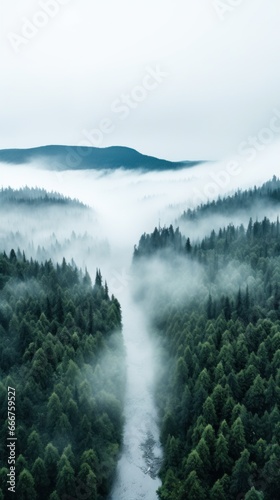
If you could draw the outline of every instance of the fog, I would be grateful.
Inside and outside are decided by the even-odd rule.
[[[151,296],[144,292],[158,290],[165,292],[167,301],[172,296],[175,281],[179,301],[202,290],[206,297],[208,290],[203,278],[203,270],[198,266],[190,266],[186,262],[166,263],[156,259],[138,271],[132,264],[133,246],[137,244],[142,233],[150,233],[157,226],[169,225],[181,216],[184,210],[222,195],[232,193],[238,188],[246,188],[262,184],[278,172],[278,147],[273,147],[256,157],[254,163],[238,159],[236,170],[227,168],[232,160],[219,163],[204,164],[194,168],[173,172],[142,173],[122,170],[112,172],[76,171],[56,172],[38,169],[38,165],[20,166],[0,165],[2,187],[20,188],[26,185],[53,190],[82,201],[91,208],[83,211],[75,209],[66,214],[52,208],[50,212],[27,210],[23,212],[8,210],[2,216],[2,227],[1,250],[11,242],[20,245],[22,250],[38,245],[44,246],[47,255],[54,250],[54,238],[61,242],[61,248],[56,248],[54,259],[61,260],[67,247],[67,261],[73,258],[78,267],[87,268],[93,279],[96,268],[100,268],[104,279],[108,282],[109,292],[115,294],[122,306],[123,318],[123,334],[127,357],[127,384],[124,414],[125,418],[124,443],[111,498],[115,500],[147,499],[152,500],[157,498],[156,491],[161,482],[155,477],[160,466],[161,454],[159,438],[158,416],[153,394],[156,374],[160,369],[160,356],[151,329],[148,302]],[[237,269],[233,267],[225,269],[218,277],[218,286],[226,291],[228,286],[234,290],[245,282],[249,274],[245,265]],[[183,233],[192,240],[228,223],[228,218],[220,216],[217,220],[203,220],[200,225],[183,225]],[[265,207],[257,207],[254,217],[260,216]],[[18,231],[22,237],[6,238],[11,231],[15,235]],[[70,238],[73,231],[77,234],[77,239]],[[231,284],[225,278],[226,274],[231,276]],[[154,308],[157,304],[156,300],[149,303]],[[188,276],[188,280],[182,280],[182,276]]]
[[[266,147],[262,151],[257,152],[253,162],[241,156],[226,159],[222,162],[214,162],[202,164],[195,167],[178,171],[154,172],[142,173],[119,169],[115,171],[75,171],[53,172],[36,168],[36,164],[27,166],[15,166],[0,164],[1,182],[3,187],[19,188],[25,185],[42,187],[49,191],[54,190],[72,198],[77,198],[94,209],[95,219],[89,222],[88,232],[98,238],[108,240],[114,251],[118,251],[118,257],[122,257],[122,265],[128,265],[127,257],[132,253],[133,245],[138,242],[140,235],[144,232],[151,232],[159,223],[163,226],[172,223],[182,215],[183,211],[226,194],[233,194],[237,189],[248,188],[254,185],[259,186],[279,171],[280,142]],[[54,223],[53,232],[57,231]]]

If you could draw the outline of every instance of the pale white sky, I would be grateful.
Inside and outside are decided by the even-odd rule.
[[[0,87],[0,148],[37,146],[48,144],[80,144],[90,135],[94,146],[122,145],[133,147],[144,153],[175,160],[190,159],[219,159],[236,151],[239,143],[258,131],[268,123],[275,107],[280,107],[280,72],[279,59],[280,37],[280,0],[98,0],[1,0],[0,9],[1,42],[0,47],[1,74]]]

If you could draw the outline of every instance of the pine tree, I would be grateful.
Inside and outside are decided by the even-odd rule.
[[[192,472],[194,471],[199,477],[202,475],[203,469],[203,463],[197,451],[193,450],[188,456],[186,460],[185,468],[184,469],[185,473],[187,476]]]
[[[217,417],[214,404],[212,398],[210,397],[208,397],[205,402],[203,406],[203,415],[207,424],[211,424],[214,427],[217,423]]]
[[[37,495],[36,495],[34,479],[30,472],[26,469],[24,469],[20,474],[18,480],[17,488],[16,490],[17,498],[20,500],[36,500]]]
[[[210,491],[210,500],[227,500],[227,498],[225,494],[223,486],[220,480],[217,480],[214,485]]]
[[[41,457],[43,452],[42,443],[39,435],[36,431],[32,431],[29,436],[27,442],[27,455],[29,462],[33,462],[37,459],[35,458]]]
[[[264,493],[256,490],[253,486],[246,494],[244,500],[264,500]]]
[[[240,455],[240,454],[244,449],[246,445],[244,426],[240,417],[238,417],[233,424],[231,428],[230,437],[230,452],[233,458],[237,459]]]
[[[97,287],[101,287],[102,285],[102,277],[100,269],[98,269],[96,270],[95,285]]]
[[[37,458],[34,463],[32,469],[32,473],[34,480],[35,488],[36,492],[39,497],[39,498],[43,498],[47,487],[49,483],[49,481],[47,475],[45,464],[41,458]]]
[[[16,467],[17,475],[19,476],[20,473],[25,469],[27,469],[28,465],[26,460],[24,456],[21,454],[20,454],[17,459],[16,462]]]
[[[56,488],[57,493],[62,496],[62,495],[67,494],[69,495],[75,491],[75,480],[74,471],[70,464],[68,460],[65,464],[61,469],[59,468],[57,477]]]
[[[230,468],[231,461],[229,455],[229,450],[228,443],[226,439],[222,433],[220,433],[217,440],[216,439],[215,449],[214,460],[216,472],[217,470],[220,476],[221,475],[229,472]]]
[[[201,482],[198,477],[195,471],[192,471],[188,476],[186,481],[185,482],[183,489],[182,495],[180,496],[180,500],[185,500],[183,499],[188,498],[188,500],[206,500],[206,496],[205,491],[202,486]]]
[[[52,393],[52,394],[49,399],[47,407],[47,424],[50,431],[54,434],[57,424],[57,423],[60,418],[62,414],[62,406],[59,398],[56,393]]]
[[[59,459],[59,455],[58,451],[56,447],[54,447],[52,443],[50,443],[46,446],[45,451],[44,458],[44,462],[49,480],[51,484],[53,484],[57,474],[57,466]]]
[[[187,254],[190,254],[192,250],[192,247],[190,242],[190,238],[188,236],[186,244],[186,250]]]
[[[249,483],[251,471],[251,467],[249,461],[250,455],[249,451],[246,449],[242,451],[239,459],[236,462],[233,468],[232,472],[230,490],[232,495],[245,495],[248,490],[250,485]]]
[[[260,413],[263,411],[265,403],[265,385],[263,380],[259,374],[254,381],[248,392],[246,397],[248,409],[253,412],[256,413]]]
[[[76,493],[78,497],[79,493],[82,497],[82,493],[85,497],[87,495],[94,500],[98,500],[97,489],[97,479],[94,473],[88,464],[83,463],[80,468],[78,476],[78,480],[76,482],[77,487],[76,488]]]
[[[211,469],[211,458],[209,448],[205,441],[206,440],[202,437],[199,442],[196,448],[196,450],[199,455],[202,461],[203,467],[205,474],[209,473]]]

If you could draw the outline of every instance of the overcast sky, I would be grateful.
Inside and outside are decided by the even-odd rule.
[[[0,148],[30,147],[48,144],[90,144],[100,146],[119,145],[130,146],[144,153],[175,160],[190,159],[219,159],[237,150],[239,143],[269,124],[274,108],[280,109],[280,69],[279,60],[280,38],[280,0],[98,0],[1,0],[0,7],[1,44],[0,48],[1,66],[0,95],[1,114],[0,123]]]

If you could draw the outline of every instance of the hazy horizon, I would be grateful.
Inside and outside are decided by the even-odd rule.
[[[92,145],[101,146],[120,145],[133,148],[145,154],[174,161],[187,160],[219,160],[234,153],[240,143],[267,125],[280,103],[278,94],[280,75],[275,47],[279,46],[280,38],[278,27],[280,4],[276,1],[253,0],[229,2],[219,2],[212,0],[190,1],[147,0],[135,11],[128,0],[98,4],[85,0],[80,6],[73,0],[52,0],[52,11],[48,6],[48,0],[26,0],[2,4],[1,28],[2,40],[0,51],[3,75],[0,84],[1,123],[0,149],[33,147],[44,144],[58,144],[81,145],[91,137]]]

